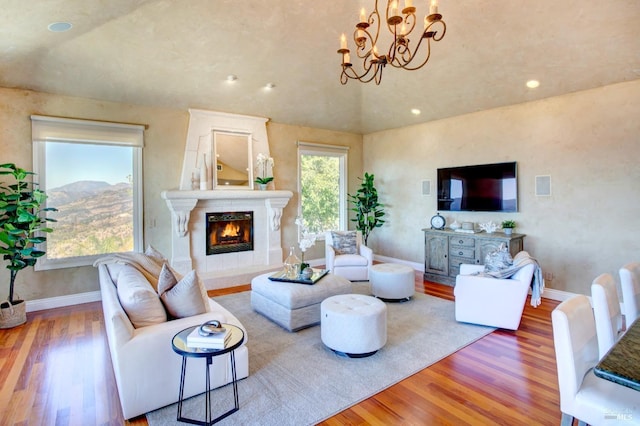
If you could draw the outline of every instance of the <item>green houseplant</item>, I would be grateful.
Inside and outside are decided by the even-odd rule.
[[[15,183],[0,183],[0,253],[8,263],[6,267],[10,270],[9,293],[8,299],[0,305],[0,328],[7,328],[23,324],[26,320],[25,301],[17,299],[14,289],[17,273],[21,270],[34,265],[39,257],[43,256],[45,252],[35,247],[47,239],[41,234],[52,232],[51,228],[46,227],[46,222],[54,220],[44,217],[45,211],[55,211],[56,209],[43,207],[46,199],[46,194],[38,188],[36,184],[26,180],[29,176],[35,174],[18,167],[12,163],[0,164],[0,176],[12,176]]]
[[[369,174],[365,172],[364,178],[360,178],[362,182],[360,187],[355,194],[348,194],[349,200],[353,205],[352,211],[356,212],[356,217],[350,220],[356,222],[356,229],[362,232],[364,244],[367,245],[369,235],[373,229],[382,226],[385,221],[381,218],[385,215],[384,209],[384,205],[378,202],[378,194],[374,184],[374,174]]]
[[[501,226],[505,234],[510,235],[515,227],[516,226],[515,221],[511,220],[506,220],[502,221]]]

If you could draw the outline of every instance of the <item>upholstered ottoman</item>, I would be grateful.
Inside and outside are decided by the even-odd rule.
[[[321,303],[321,340],[326,346],[335,351],[353,358],[365,357],[372,355],[385,345],[387,338],[387,313],[385,303],[373,297],[359,294],[347,294],[329,297]]]
[[[414,295],[415,289],[415,273],[413,268],[405,265],[389,263],[374,264],[370,269],[369,275],[369,279],[371,286],[371,291],[374,296],[382,299],[393,300],[409,299]]]
[[[251,283],[251,304],[253,309],[289,331],[295,331],[320,323],[320,303],[329,296],[350,293],[352,288],[351,282],[345,278],[329,273],[312,285],[272,281],[268,277],[273,273],[267,273],[254,278]]]

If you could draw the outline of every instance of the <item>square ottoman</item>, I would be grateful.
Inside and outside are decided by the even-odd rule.
[[[297,331],[304,328],[320,324],[320,305],[323,300],[331,296],[352,293],[352,283],[345,278],[329,273],[312,285],[272,281],[268,277],[273,273],[267,273],[254,278],[251,283],[251,307],[256,311],[289,331]]]

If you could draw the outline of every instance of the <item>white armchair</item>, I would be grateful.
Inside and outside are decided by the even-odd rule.
[[[455,315],[457,321],[490,326],[513,330],[518,329],[535,268],[535,264],[530,264],[523,267],[508,279],[501,279],[471,274],[484,271],[484,265],[460,264],[460,273],[456,278],[456,284],[454,289],[455,301]]]
[[[350,232],[355,234],[355,248],[353,248],[354,253],[348,254],[342,254],[340,248],[335,246],[332,232],[338,231],[329,231],[325,233],[325,255],[326,269],[336,275],[341,276],[351,281],[364,281],[368,280],[369,274],[369,269],[373,263],[373,251],[362,243],[362,235],[360,231],[346,231],[339,234],[343,236]]]

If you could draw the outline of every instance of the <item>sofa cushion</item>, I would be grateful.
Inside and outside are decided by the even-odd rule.
[[[175,275],[165,262],[160,273],[158,284],[158,294],[168,313],[173,318],[183,318],[207,312],[208,302],[203,299],[201,285],[194,269],[178,281]]]
[[[155,290],[146,278],[136,269],[129,265],[123,265],[118,275],[117,284],[117,292],[120,303],[135,328],[161,323],[167,321],[167,315],[162,303]]]
[[[352,254],[357,254],[357,235],[356,231],[331,231],[332,241],[332,245],[337,255]]]

